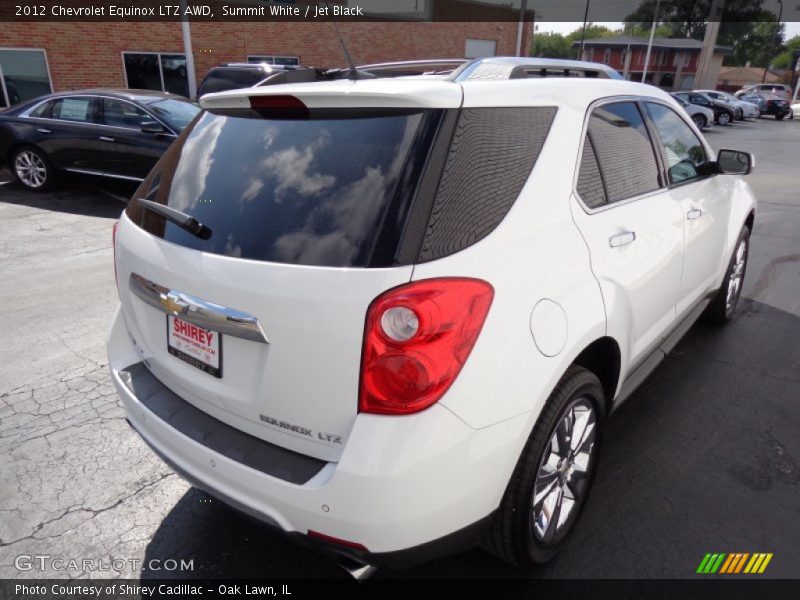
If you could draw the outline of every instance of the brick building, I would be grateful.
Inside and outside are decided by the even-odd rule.
[[[189,90],[181,22],[1,22],[0,27],[0,107],[53,91],[98,87],[140,87],[165,90],[187,95]],[[222,63],[252,60],[323,67],[343,66],[344,60],[332,23],[326,22],[195,22],[190,23],[192,51],[197,79],[201,79],[212,66]],[[339,28],[355,61],[361,63],[409,59],[499,55],[515,55],[519,23],[509,20],[494,22],[363,22],[340,23]],[[521,48],[528,48],[532,23],[524,26]]]
[[[646,76],[646,83],[650,83],[669,91],[694,88],[699,58],[703,46],[702,42],[692,39],[676,39],[654,38]],[[583,60],[605,63],[621,72],[627,80],[641,81],[644,70],[648,43],[649,39],[625,36],[619,36],[588,40],[584,42]],[[716,81],[724,56],[733,53],[730,48],[717,46],[713,53],[709,77],[709,81]],[[580,46],[577,42],[573,46]]]

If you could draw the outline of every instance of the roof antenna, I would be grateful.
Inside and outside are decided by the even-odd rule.
[[[343,39],[339,31],[335,20],[331,21],[338,39],[340,43],[347,63],[349,68],[348,71],[348,79],[352,80],[365,79],[369,79],[377,77],[374,74],[363,71],[359,71],[356,67]],[[324,2],[324,6],[328,7],[328,3]]]

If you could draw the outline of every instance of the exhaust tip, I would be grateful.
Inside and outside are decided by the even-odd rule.
[[[342,557],[336,559],[340,567],[344,569],[354,580],[368,580],[377,570],[376,566],[361,563],[354,560]]]

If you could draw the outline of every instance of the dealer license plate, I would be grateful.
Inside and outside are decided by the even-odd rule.
[[[168,353],[207,373],[218,378],[222,378],[222,337],[220,333],[197,326],[172,315],[167,315],[167,331]]]

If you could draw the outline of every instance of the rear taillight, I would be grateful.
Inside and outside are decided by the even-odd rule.
[[[306,534],[310,537],[349,548],[362,551],[368,551],[368,549],[362,544],[327,535],[313,530],[308,530]]]
[[[368,413],[397,415],[418,412],[438,401],[454,381],[468,357],[478,337],[493,299],[494,290],[490,284],[481,280],[465,278],[439,278],[410,283],[384,293],[372,302],[367,313],[361,370],[359,410]]]
[[[118,288],[117,274],[116,253],[116,235],[119,224],[119,220],[113,223],[112,232],[112,250],[114,265],[114,270],[115,282]]]

